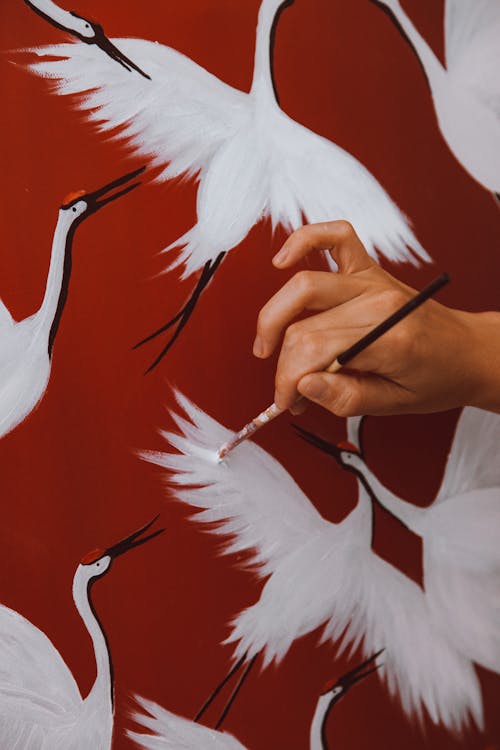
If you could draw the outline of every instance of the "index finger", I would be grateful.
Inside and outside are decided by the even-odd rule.
[[[280,269],[291,267],[314,250],[327,250],[337,264],[340,273],[348,274],[365,270],[376,264],[368,254],[352,226],[349,222],[341,220],[308,225],[303,226],[291,234],[273,260],[273,264]]]

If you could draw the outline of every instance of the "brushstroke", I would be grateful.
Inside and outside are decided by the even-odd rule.
[[[445,11],[445,33],[446,67],[444,67],[430,46],[413,24],[398,0],[371,0],[391,14],[399,30],[408,39],[425,73],[431,92],[439,128],[445,141],[459,163],[480,185],[495,194],[500,193],[500,86],[498,76],[500,65],[500,3],[496,0],[446,0]]]
[[[454,646],[469,659],[489,670],[500,673],[500,470],[498,459],[498,447],[500,443],[500,415],[467,406],[459,419],[440,488],[433,503],[428,508],[422,508],[397,496],[382,484],[359,454],[343,452],[340,461],[344,468],[355,473],[380,504],[423,540],[423,567],[425,592],[434,621]]]
[[[108,573],[116,557],[156,537],[163,529],[147,533],[157,518],[113,547],[87,554],[78,566],[73,579],[73,598],[75,606],[92,641],[97,673],[95,681],[87,696],[83,699],[71,672],[52,642],[35,626],[16,612],[0,604],[0,747],[5,748],[21,748],[27,750],[111,750],[114,716],[113,671],[107,638],[93,606],[90,592],[94,583]]]
[[[71,194],[60,208],[53,239],[50,263],[43,301],[38,311],[24,320],[16,322],[0,299],[0,439],[21,423],[35,408],[44,396],[50,377],[54,344],[67,300],[72,266],[72,247],[76,229],[87,218],[109,203],[135,189],[139,183],[134,181],[144,170],[139,168],[92,193],[81,191]]]
[[[296,639],[323,626],[323,641],[334,641],[341,650],[360,647],[366,657],[385,646],[383,680],[392,696],[397,697],[408,717],[422,722],[426,713],[435,724],[442,724],[458,735],[471,722],[483,725],[481,693],[473,667],[434,626],[423,591],[412,581],[376,555],[371,548],[373,526],[371,497],[361,486],[356,507],[342,523],[332,523],[324,519],[282,466],[256,444],[246,440],[221,462],[217,462],[217,448],[233,434],[178,393],[177,400],[190,421],[176,415],[174,420],[183,434],[163,433],[166,440],[177,452],[146,452],[143,457],[173,473],[169,480],[179,500],[200,510],[192,520],[208,525],[211,533],[225,536],[224,554],[247,555],[247,564],[266,580],[259,599],[235,618],[227,642],[235,644],[233,659],[246,664],[257,654],[262,654],[264,668],[272,662],[280,662]],[[349,420],[349,438],[358,442],[359,419]],[[332,484],[333,501],[336,487]]]
[[[160,169],[156,179],[160,182],[181,176],[198,180],[197,223],[164,251],[180,250],[170,267],[183,266],[182,279],[203,270],[202,276],[210,272],[211,264],[242,242],[252,227],[268,216],[274,228],[280,225],[290,232],[306,223],[344,219],[352,224],[370,254],[396,262],[431,260],[412,232],[410,224],[373,175],[353,155],[289,118],[278,105],[273,84],[273,31],[277,14],[291,3],[280,0],[263,0],[259,11],[252,87],[248,94],[226,84],[174,49],[137,38],[112,40],[151,73],[151,83],[127,75],[103,56],[83,45],[56,45],[29,50],[42,59],[29,65],[30,70],[52,82],[56,94],[78,94],[78,105],[100,132],[126,141],[128,149],[149,159],[151,166]],[[192,299],[169,322],[139,343],[144,343],[174,326],[186,323],[214,271],[195,288]],[[151,367],[155,367],[171,346],[170,338]]]

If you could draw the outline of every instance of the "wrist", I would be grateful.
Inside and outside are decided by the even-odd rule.
[[[468,385],[466,397],[466,405],[472,406],[500,413],[500,313],[495,312],[473,313],[456,311],[467,333],[463,342],[463,358],[464,366],[467,370],[466,377]]]

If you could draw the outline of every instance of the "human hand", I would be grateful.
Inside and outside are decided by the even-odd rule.
[[[431,412],[471,404],[500,411],[500,383],[487,375],[491,367],[500,373],[500,316],[495,313],[469,313],[447,308],[431,298],[349,362],[349,366],[334,374],[323,372],[340,353],[353,344],[415,295],[416,291],[394,278],[371,259],[353,229],[347,222],[337,221],[301,227],[290,236],[273,260],[274,265],[281,269],[290,268],[314,249],[328,250],[338,265],[338,273],[306,271],[299,272],[278,291],[259,313],[254,355],[264,358],[269,357],[276,348],[284,331],[284,337],[277,367],[275,401],[278,407],[298,413],[304,410],[307,402],[297,400],[302,396],[321,405],[338,416]],[[309,318],[293,322],[304,311],[314,312]],[[496,336],[497,347],[491,347],[491,333]]]

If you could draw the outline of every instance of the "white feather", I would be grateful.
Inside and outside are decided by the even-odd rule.
[[[163,433],[165,438],[180,454],[161,452],[143,452],[143,458],[176,473],[169,479],[176,487],[176,498],[200,510],[193,520],[203,523],[218,523],[215,533],[232,536],[225,549],[226,553],[237,554],[246,550],[252,555],[248,562],[260,565],[258,571],[263,577],[273,572],[279,563],[290,554],[290,550],[307,541],[313,532],[324,530],[326,523],[288,473],[268,454],[253,442],[246,441],[236,448],[220,463],[217,459],[217,449],[232,437],[233,433],[220,425],[177,392],[179,404],[191,420],[191,424],[175,415],[175,421],[184,434]]]
[[[433,722],[443,724],[456,734],[471,721],[482,727],[482,704],[477,678],[468,660],[459,654],[434,625],[423,593],[418,586],[375,555],[371,550],[372,520],[371,500],[361,487],[357,506],[341,524],[333,524],[323,519],[283,467],[264,451],[247,440],[231,452],[222,463],[216,462],[217,448],[232,436],[230,432],[177,393],[178,401],[190,420],[174,417],[183,434],[164,433],[179,454],[158,452],[145,454],[147,459],[174,472],[171,481],[180,500],[203,511],[193,519],[219,524],[216,533],[231,534],[228,551],[235,552],[250,551],[268,577],[258,601],[235,617],[228,642],[235,643],[234,659],[264,653],[264,667],[274,660],[280,661],[297,638],[324,625],[323,639],[341,642],[342,647],[361,645],[367,658],[382,647],[386,649],[384,674],[391,694],[398,695],[408,716],[421,719],[426,713]],[[348,422],[349,437],[356,443],[361,420]]]
[[[500,46],[498,42],[500,31],[500,3],[496,0],[446,0],[445,11],[445,44],[447,69],[443,65],[407,15],[399,0],[380,0],[391,10],[413,47],[427,75],[441,132],[451,151],[470,175],[485,188],[500,194],[500,87],[498,73],[500,62]]]
[[[146,750],[245,750],[244,746],[229,733],[217,731],[179,716],[146,699],[139,696],[134,696],[142,711],[132,713],[132,719],[153,734],[149,734],[127,731],[127,735],[135,742],[137,746]]]
[[[498,468],[500,453],[499,435],[500,415],[468,407],[463,412],[458,423],[442,483],[435,502],[428,508],[421,508],[398,497],[382,484],[361,458],[355,456],[348,461],[366,480],[380,503],[424,540],[424,585],[432,617],[443,633],[464,656],[492,671],[500,672],[500,527],[500,478]]]
[[[200,182],[197,203],[197,224],[165,249],[182,248],[182,252],[173,265],[184,264],[184,278],[204,266],[207,261],[239,245],[256,222],[269,216],[274,227],[279,224],[292,231],[304,223],[342,219],[350,220],[372,256],[415,263],[430,259],[416,238],[406,218],[367,169],[350,154],[287,117],[275,102],[269,66],[269,40],[274,16],[281,2],[262,0],[258,23],[254,76],[251,93],[247,94],[228,86],[179,52],[159,44],[137,39],[113,39],[113,43],[152,77],[150,81],[124,70],[94,45],[71,44],[42,47],[31,51],[41,59],[29,66],[33,72],[54,82],[54,90],[60,94],[78,94],[78,105],[101,132],[126,141],[130,149],[160,169],[158,180],[197,175]]]
[[[458,495],[464,494],[470,491],[500,486],[500,415],[495,413],[471,407],[466,407],[462,411],[456,426],[453,440],[440,487],[436,496],[435,503],[439,503]]]

